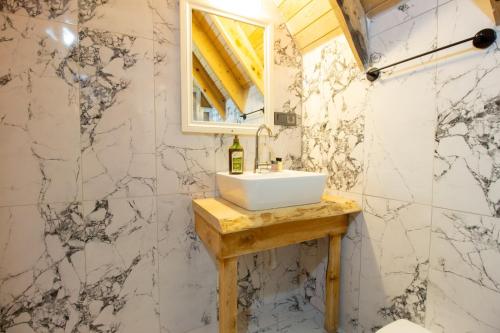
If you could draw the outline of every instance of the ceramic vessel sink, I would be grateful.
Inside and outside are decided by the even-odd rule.
[[[261,210],[284,207],[317,203],[321,201],[326,182],[326,175],[320,173],[297,171],[285,170],[281,172],[257,173],[247,173],[240,175],[231,175],[227,172],[223,172],[217,173],[217,183],[221,197],[239,206],[248,210]]]

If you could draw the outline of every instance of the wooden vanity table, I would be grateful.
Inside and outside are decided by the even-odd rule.
[[[237,262],[239,256],[289,245],[320,238],[329,237],[329,258],[326,279],[325,328],[328,333],[336,332],[338,324],[340,260],[342,234],[346,233],[349,224],[348,215],[361,210],[356,202],[333,196],[325,196],[321,203],[259,211],[249,211],[239,207],[221,198],[210,198],[193,200],[196,231],[205,245],[217,260],[219,273],[219,333],[237,333],[237,299],[238,295],[237,278]]]

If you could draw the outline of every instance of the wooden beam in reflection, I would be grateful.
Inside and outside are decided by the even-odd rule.
[[[264,93],[264,65],[259,55],[244,31],[238,22],[231,19],[215,15],[210,15],[211,20],[213,21],[216,28],[220,33],[231,50],[241,64],[253,83],[263,95]]]
[[[192,57],[193,65],[193,77],[211,106],[215,108],[223,119],[225,119],[225,106],[226,100],[224,96],[217,87],[213,80],[212,80],[195,54],[194,53]]]
[[[248,94],[248,89],[242,86],[234,75],[221,53],[224,50],[218,50],[207,35],[203,29],[200,22],[194,14],[192,17],[192,35],[193,41],[204,59],[215,74],[226,91],[240,111],[240,112],[244,113]]]

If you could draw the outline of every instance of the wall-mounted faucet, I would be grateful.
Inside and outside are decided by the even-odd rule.
[[[270,139],[272,136],[272,132],[270,128],[264,124],[258,128],[258,129],[256,133],[256,149],[255,156],[254,173],[260,172],[263,170],[269,171],[271,167],[271,154],[269,151],[269,155],[267,161],[260,161],[259,154],[259,138],[262,131],[267,130],[267,132]]]

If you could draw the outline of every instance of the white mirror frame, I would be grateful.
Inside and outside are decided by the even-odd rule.
[[[223,8],[218,8],[209,3],[209,0],[180,0],[180,44],[181,50],[180,54],[181,58],[181,95],[182,131],[186,133],[206,133],[227,134],[254,135],[261,124],[237,124],[201,122],[195,122],[193,119],[193,101],[192,48],[192,10],[195,9],[230,18],[236,20],[263,27],[265,29],[264,38],[264,123],[273,130],[274,118],[274,113],[272,109],[271,82],[272,73],[273,43],[273,25],[269,22],[260,21],[253,18],[246,17],[226,12]]]

